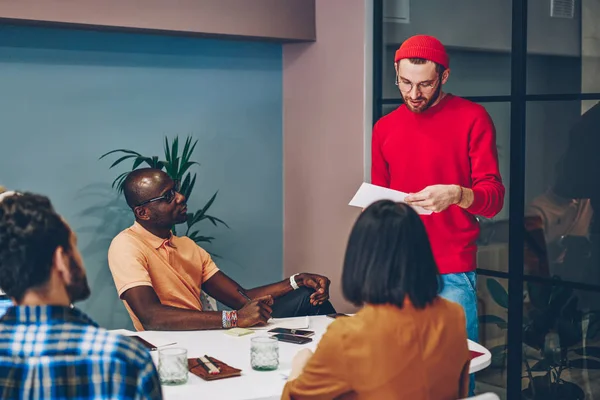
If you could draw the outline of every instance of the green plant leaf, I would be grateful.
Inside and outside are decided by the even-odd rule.
[[[543,284],[528,282],[527,285],[527,292],[528,290],[530,300],[534,307],[539,309],[543,309],[547,307],[549,303],[551,295],[552,290],[551,286],[547,284]]]
[[[503,329],[507,329],[507,321],[497,316],[493,315],[481,315],[479,318],[479,322],[482,323],[496,324],[499,328]]]
[[[491,295],[494,300],[499,306],[503,308],[508,309],[508,294],[502,285],[496,280],[492,278],[488,278],[486,282],[489,291]]]
[[[198,142],[198,140],[196,140],[190,148],[186,158],[186,161],[190,161],[189,160],[194,152],[195,150],[195,148]],[[191,141],[192,139],[190,135],[189,139],[191,143]]]
[[[191,179],[191,174],[187,173],[189,174],[186,174],[182,181],[180,183],[180,190],[179,188],[180,193],[184,194],[183,191],[184,193],[187,189],[190,183]]]
[[[191,161],[185,161],[185,163],[182,159],[182,163],[181,168],[179,172],[180,175],[183,176],[191,166],[196,165],[201,165],[197,162]]]
[[[190,227],[193,225],[192,220],[193,222],[194,214],[192,213],[187,213],[187,220],[186,222],[188,230],[189,232]]]
[[[212,216],[208,216],[207,214],[206,218],[210,220],[213,224],[215,226],[217,226],[217,222],[221,223],[221,224],[230,229],[230,228],[227,223],[226,223],[222,220],[218,218]]]
[[[542,360],[541,358],[533,356],[529,354],[528,354],[524,357],[528,360],[533,360],[538,361]]]
[[[110,169],[114,167],[124,161],[131,158],[135,158],[139,156],[137,156],[132,154],[121,157],[114,162],[113,163],[109,168]]]
[[[171,161],[174,167],[174,173],[177,174],[178,170],[178,145],[179,141],[178,136],[176,136],[173,141],[171,149]]]
[[[600,361],[598,361],[593,359],[585,358],[578,358],[580,359],[570,360],[569,362],[569,366],[573,368],[583,369],[594,370],[599,370],[600,368]]]
[[[149,164],[151,161],[152,160],[148,157],[138,156],[134,161],[132,168],[132,170],[134,170],[140,166],[141,164],[145,162]]]
[[[167,163],[171,163],[171,158],[170,147],[168,139],[169,138],[165,136],[165,143],[164,148],[165,158]]]
[[[192,225],[196,224],[198,222],[203,218],[204,212],[201,208],[200,210],[197,210],[193,217],[192,221]]]
[[[117,190],[119,194],[123,193],[124,189],[124,183],[129,173],[125,173],[127,174],[122,174],[124,175],[120,177],[118,182],[117,185]]]
[[[116,177],[111,186],[113,187],[111,188],[116,188],[120,190],[119,188],[121,184],[129,173],[131,171],[127,171],[127,172],[122,173]]]
[[[506,356],[506,345],[500,345],[494,347],[490,349],[491,357],[491,367],[494,368],[503,368],[505,364]]]
[[[175,154],[174,160],[174,164],[175,174],[180,181],[183,177],[184,171],[183,173],[180,169],[181,161],[181,157],[180,157],[178,152],[179,144],[179,140],[178,135],[175,139],[174,145],[172,149],[173,150]]]
[[[188,154],[191,142],[191,136],[188,136],[185,141],[185,142],[182,154],[182,163],[184,163],[188,161],[190,157],[190,154]]]
[[[106,153],[101,156],[100,156],[99,160],[111,154],[117,153],[120,152],[128,154],[133,154],[138,156],[142,156],[140,154],[134,151],[126,149],[115,149],[117,150],[113,150]]]
[[[193,178],[190,177],[192,176],[189,172],[185,177],[182,184],[180,189],[180,193],[189,201],[190,197],[191,197],[191,193],[195,185],[196,178],[196,174],[193,175]]]
[[[600,347],[590,346],[586,346],[588,347],[573,349],[573,351],[577,354],[583,356],[590,356],[598,358],[600,358]]]
[[[196,140],[193,145],[191,145],[192,141],[193,140],[191,136],[188,136],[185,143],[181,161],[183,165],[184,164],[187,163],[190,159],[192,154],[193,154],[195,147],[198,141]]]
[[[213,203],[218,193],[218,190],[205,205],[202,210],[203,210],[203,213],[206,213]]]
[[[162,169],[162,163],[159,161],[158,156],[152,156],[151,161],[149,164],[151,168],[155,168]]]
[[[542,372],[549,371],[551,367],[547,360],[541,360],[533,365],[531,368],[532,371],[537,372]]]
[[[593,340],[599,337],[600,331],[600,313],[597,311],[591,311],[587,313],[586,312],[585,316],[589,321],[587,330],[586,335],[587,340]]]
[[[188,237],[197,243],[203,242],[207,242],[210,243],[215,239],[214,237],[206,236],[197,236],[197,235],[199,231],[195,231],[189,236]]]

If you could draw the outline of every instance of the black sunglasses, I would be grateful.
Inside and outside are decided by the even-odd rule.
[[[139,207],[153,202],[160,201],[164,201],[168,203],[171,203],[174,199],[178,191],[174,188],[173,188],[161,196],[150,199],[142,202],[136,205],[136,207]]]

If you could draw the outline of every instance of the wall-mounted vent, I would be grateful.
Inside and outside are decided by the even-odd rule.
[[[410,23],[410,0],[383,0],[383,12],[384,22],[403,23]]]
[[[574,18],[575,0],[550,0],[551,5],[550,6],[550,16],[554,18],[570,18],[570,19]]]

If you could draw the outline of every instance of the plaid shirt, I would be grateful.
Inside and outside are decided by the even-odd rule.
[[[10,308],[0,320],[0,399],[162,399],[158,375],[148,351],[133,339],[111,333],[99,327],[84,314],[76,309],[57,306],[22,306]]]

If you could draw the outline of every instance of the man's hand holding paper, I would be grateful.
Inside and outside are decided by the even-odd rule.
[[[461,197],[461,188],[457,185],[433,185],[427,187],[419,192],[418,193],[410,194],[404,199],[406,203],[414,207],[420,207],[433,212],[441,212],[447,209],[451,205],[460,203]]]

